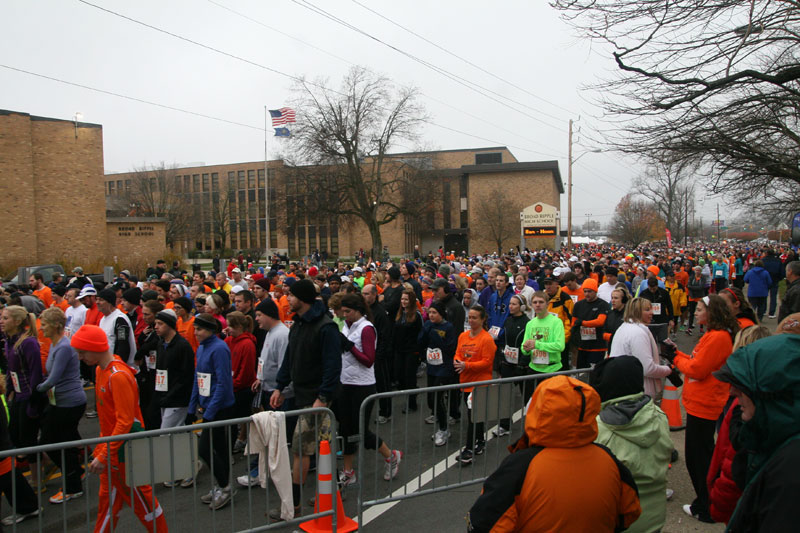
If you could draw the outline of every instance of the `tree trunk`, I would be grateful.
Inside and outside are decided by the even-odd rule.
[[[382,239],[380,231],[380,225],[378,225],[376,221],[372,220],[366,222],[370,233],[372,244],[371,256],[373,260],[382,260],[382,251],[383,247],[382,243]]]

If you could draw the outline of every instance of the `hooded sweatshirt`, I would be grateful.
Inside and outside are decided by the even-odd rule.
[[[485,482],[482,493],[468,514],[468,530],[476,532],[511,531],[527,533],[561,531],[611,532],[629,527],[641,514],[637,488],[630,471],[606,448],[594,443],[598,433],[596,417],[600,410],[600,398],[596,391],[586,384],[567,376],[555,376],[538,384],[526,415],[525,433],[515,450]]]
[[[244,332],[236,337],[230,335],[226,337],[225,342],[228,346],[231,352],[231,363],[233,374],[233,389],[235,393],[249,388],[256,379],[256,340],[254,335],[249,332]]]

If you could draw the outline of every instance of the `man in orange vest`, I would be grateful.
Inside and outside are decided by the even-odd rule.
[[[77,352],[80,359],[89,365],[96,365],[96,400],[99,417],[101,437],[142,431],[144,427],[138,401],[138,388],[132,371],[125,362],[110,352],[107,336],[101,327],[85,324],[71,338],[70,344]],[[122,440],[95,446],[92,460],[88,468],[90,472],[100,476],[99,499],[95,533],[102,533],[115,530],[123,502],[132,507],[138,518],[151,533],[155,526],[159,532],[167,532],[168,528],[162,509],[150,486],[128,487],[125,481],[124,449]]]

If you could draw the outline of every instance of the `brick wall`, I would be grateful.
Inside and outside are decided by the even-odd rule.
[[[37,243],[36,235],[37,217],[32,216],[35,212],[33,166],[31,147],[30,121],[28,115],[0,111],[0,195],[3,199],[4,214],[3,219],[4,230],[0,234],[0,246],[3,258],[2,262],[6,268],[22,265],[31,255],[35,255]]]
[[[109,256],[113,259],[115,256],[121,264],[134,263],[138,260],[145,260],[153,263],[155,256],[161,257],[165,255],[166,249],[166,223],[162,220],[131,217],[127,219],[123,218],[117,218],[109,219],[106,224],[106,232]]]

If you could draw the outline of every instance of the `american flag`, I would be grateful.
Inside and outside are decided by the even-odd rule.
[[[270,115],[272,120],[272,125],[273,127],[287,124],[296,122],[295,117],[295,111],[291,108],[285,107],[277,110],[269,110]]]

